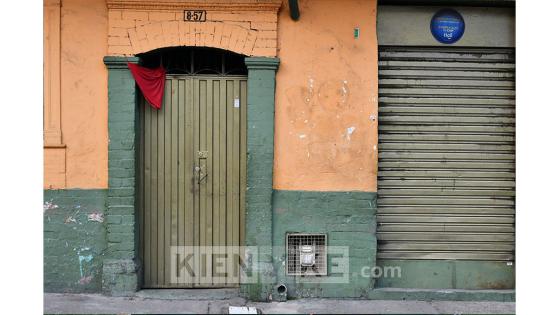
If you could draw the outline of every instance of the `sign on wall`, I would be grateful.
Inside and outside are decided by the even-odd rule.
[[[452,9],[442,9],[435,14],[432,18],[430,26],[431,32],[435,39],[441,43],[446,44],[451,44],[456,42],[461,39],[464,33],[465,29],[465,23],[463,18],[460,13]]]
[[[185,10],[184,13],[184,21],[195,22],[205,22],[206,20],[206,11],[204,10]]]

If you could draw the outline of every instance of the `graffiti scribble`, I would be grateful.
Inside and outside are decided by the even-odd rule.
[[[85,255],[80,254],[85,251],[89,251],[91,249],[88,247],[84,247],[86,248],[79,249],[77,254],[78,254],[79,265],[80,273],[80,277],[82,278],[86,277],[83,275],[85,274],[84,269],[84,263],[88,263],[92,261],[93,259],[93,254]]]

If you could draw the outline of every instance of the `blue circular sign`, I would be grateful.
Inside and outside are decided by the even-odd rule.
[[[432,19],[430,26],[431,32],[435,39],[442,43],[447,44],[451,44],[457,42],[463,36],[465,29],[465,24],[462,16],[456,11],[452,9],[442,9],[435,14]]]

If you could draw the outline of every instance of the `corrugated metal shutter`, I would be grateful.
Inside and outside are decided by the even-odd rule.
[[[514,260],[515,143],[515,66],[513,49],[489,49],[426,47],[379,47],[379,134],[378,221],[379,259],[458,259],[481,260]]]

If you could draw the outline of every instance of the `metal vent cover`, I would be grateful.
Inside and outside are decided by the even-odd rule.
[[[326,251],[327,241],[327,234],[296,233],[286,233],[286,254],[287,258],[286,271],[287,275],[304,276],[327,276],[327,255]],[[314,254],[313,264],[305,259],[305,255],[310,253],[310,249]],[[304,257],[303,261],[301,257]]]

